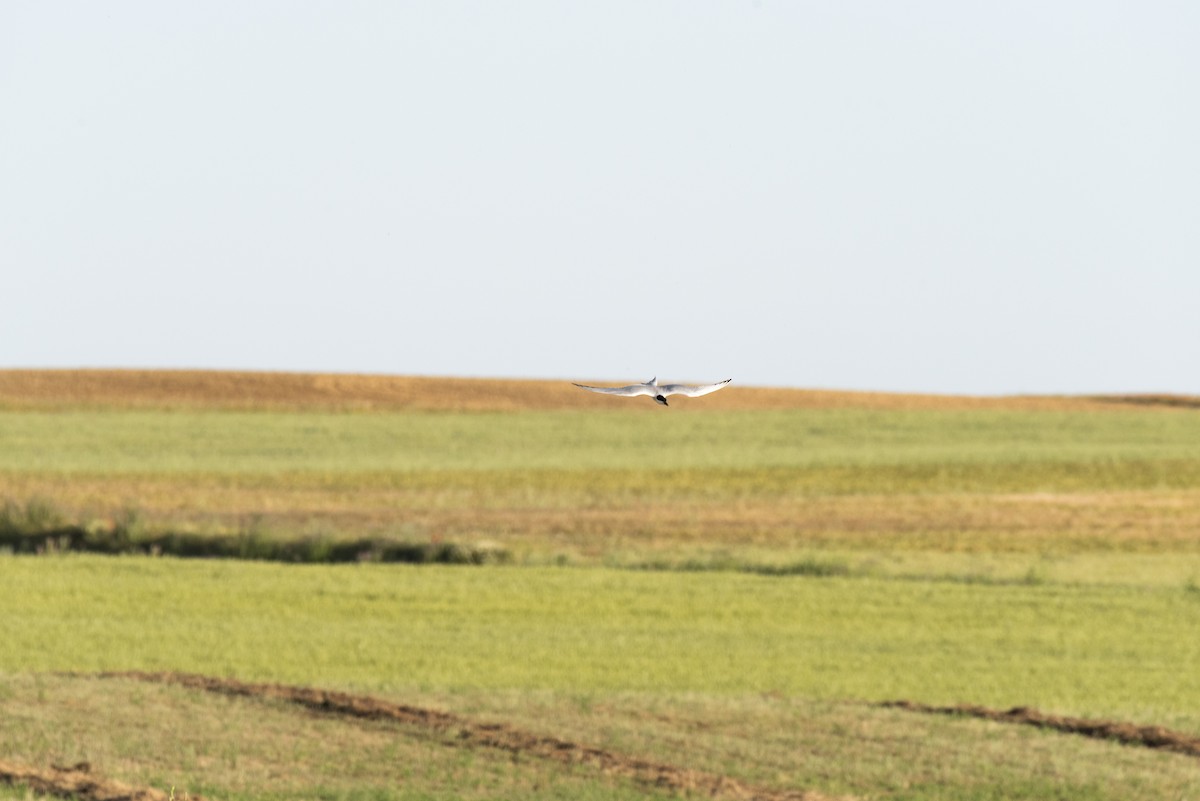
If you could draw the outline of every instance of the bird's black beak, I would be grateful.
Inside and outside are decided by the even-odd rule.
[[[661,395],[654,397],[657,402],[665,406],[669,405],[665,397]]]

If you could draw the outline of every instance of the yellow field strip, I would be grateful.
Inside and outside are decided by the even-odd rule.
[[[661,412],[654,404],[606,397],[580,391],[567,380],[531,380],[428,377],[380,375],[169,370],[8,370],[0,370],[0,409],[38,409],[97,407],[133,409],[172,408],[260,410],[465,411],[506,411],[566,409],[642,409]],[[1198,399],[1180,396],[1114,396],[1101,398],[1045,396],[982,397],[771,388],[742,386],[735,380],[728,390],[699,399],[673,399],[673,407],[712,410],[799,409],[803,408],[1092,410],[1126,408],[1131,404],[1169,408],[1200,406]],[[582,376],[572,379],[584,383],[603,384],[621,382]]]
[[[70,521],[110,529],[123,503],[134,504],[142,524],[151,530],[239,531],[256,526],[279,537],[336,531],[340,536],[385,535],[463,542],[494,538],[509,547],[592,548],[632,547],[662,548],[701,543],[771,547],[873,547],[1034,552],[1054,550],[1196,551],[1200,516],[1200,490],[1153,490],[1124,492],[818,496],[705,501],[690,498],[591,504],[570,496],[544,498],[537,504],[498,491],[481,500],[478,492],[452,487],[328,489],[302,477],[271,487],[245,486],[220,477],[58,476],[0,473],[0,499],[49,498]]]

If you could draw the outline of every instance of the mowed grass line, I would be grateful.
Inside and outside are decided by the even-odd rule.
[[[52,559],[0,558],[1,671],[102,670],[172,670],[370,690],[544,690],[572,694],[623,692],[738,694],[777,693],[820,699],[884,700],[901,697],[937,704],[971,702],[1000,707],[1030,705],[1059,714],[1115,718],[1200,732],[1200,686],[1189,666],[1200,664],[1200,596],[1186,590],[1109,587],[997,586],[858,579],[797,579],[728,574],[644,573],[580,568],[294,567],[256,563],[200,563],[165,559],[78,557]]]
[[[169,792],[182,801],[192,793],[223,801],[270,799],[304,799],[402,801],[505,798],[610,800],[679,797],[577,767],[539,760],[517,759],[507,753],[458,747],[450,735],[373,721],[346,722],[329,716],[301,713],[281,703],[256,703],[174,688],[149,687],[140,683],[56,676],[0,676],[0,712],[7,724],[0,728],[0,755],[33,766],[72,765],[85,760],[103,777]],[[21,791],[6,791],[0,782],[0,798],[25,798]]]
[[[764,788],[815,788],[827,794],[896,801],[978,801],[1017,798],[1068,798],[1081,801],[1120,801],[1136,798],[1190,798],[1200,785],[1196,761],[1147,749],[972,720],[905,714],[855,703],[811,701],[765,696],[726,698],[706,696],[669,697],[640,694],[591,695],[586,700],[548,692],[512,692],[442,695],[434,702],[443,709],[469,708],[472,721],[511,725],[529,732],[590,744],[630,757],[727,775]],[[449,731],[307,713],[289,704],[211,694],[183,688],[85,676],[0,676],[0,752],[29,764],[92,762],[93,769],[128,782],[225,799],[444,799],[523,798],[543,799],[680,798],[666,791],[599,774],[596,769],[472,747]]]

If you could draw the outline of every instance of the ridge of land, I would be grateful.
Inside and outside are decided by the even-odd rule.
[[[579,390],[568,380],[431,377],[395,375],[188,370],[110,369],[0,369],[0,409],[64,409],[94,407],[122,409],[198,409],[289,411],[318,410],[357,411],[497,411],[642,408],[658,412],[655,404],[606,397]],[[1200,399],[1188,396],[1159,394],[1087,396],[970,396],[741,386],[736,379],[728,389],[699,399],[673,398],[672,408],[699,410],[770,410],[824,408],[962,410],[985,409],[1042,410],[1098,410],[1127,408],[1200,409]],[[581,383],[608,384],[612,381],[580,378]]]

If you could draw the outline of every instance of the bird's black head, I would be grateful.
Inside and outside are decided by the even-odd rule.
[[[667,400],[664,395],[660,395],[655,396],[655,401],[661,405],[668,406]]]

